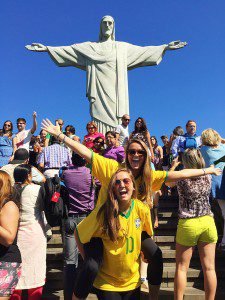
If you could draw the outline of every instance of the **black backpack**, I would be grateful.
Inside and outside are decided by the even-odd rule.
[[[68,217],[68,203],[69,195],[67,190],[65,186],[60,185],[60,179],[57,174],[55,177],[51,178],[47,178],[45,183],[44,184],[45,195],[44,198],[44,210],[46,218],[48,223],[51,227],[60,226],[61,224],[61,220]]]

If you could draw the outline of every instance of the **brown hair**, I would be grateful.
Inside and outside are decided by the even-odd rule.
[[[5,203],[11,200],[13,200],[14,202],[15,198],[14,189],[13,189],[10,176],[7,172],[0,170],[0,210],[1,210]]]
[[[11,138],[13,133],[13,125],[11,121],[10,120],[6,120],[3,125],[2,132],[1,136],[2,135],[4,135],[6,133],[5,126],[6,123],[9,122],[11,126],[11,130],[10,128],[8,136]]]
[[[148,133],[146,122],[144,118],[140,117],[138,117],[135,122],[135,127],[133,132],[132,130],[131,137],[132,138],[136,133],[140,132],[138,133],[143,133],[146,137],[147,131]],[[142,124],[140,128],[137,127],[137,124],[140,119],[142,123]]]
[[[17,121],[17,123],[22,122],[24,122],[26,125],[26,121],[25,118],[18,118]]]
[[[143,185],[142,186],[143,190],[141,194],[145,196],[145,199],[149,206],[151,206],[152,186],[151,166],[150,158],[149,154],[149,150],[147,146],[142,140],[136,139],[130,139],[126,147],[126,153],[125,160],[126,168],[132,171],[128,158],[128,151],[131,144],[136,143],[142,146],[146,153],[146,156],[145,161],[141,170],[139,176],[142,176]]]
[[[188,120],[186,124],[186,128],[189,124],[189,123],[193,123],[197,124],[195,120]]]
[[[123,168],[116,171],[111,178],[108,188],[107,199],[100,209],[97,215],[98,218],[102,213],[103,215],[103,225],[102,229],[104,234],[108,235],[111,241],[116,241],[118,237],[118,231],[120,230],[119,213],[119,205],[114,191],[115,181],[116,175],[121,172],[126,172],[129,176],[133,183],[134,188],[132,196],[132,198],[136,198],[136,194],[135,181],[131,171],[125,168]]]

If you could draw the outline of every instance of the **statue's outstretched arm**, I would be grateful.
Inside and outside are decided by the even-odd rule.
[[[173,41],[169,43],[165,49],[166,50],[175,50],[185,47],[187,44],[187,42],[182,42],[178,40],[179,41]]]
[[[47,50],[47,47],[46,46],[39,43],[33,43],[30,45],[26,45],[25,48],[31,51],[44,52],[48,51]]]

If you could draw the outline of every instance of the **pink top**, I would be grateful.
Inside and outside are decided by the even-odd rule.
[[[93,134],[88,134],[84,136],[84,140],[83,144],[87,147],[92,149],[94,145],[93,141],[94,141],[95,138],[100,137],[104,139],[105,141],[105,137],[102,133],[96,132]]]

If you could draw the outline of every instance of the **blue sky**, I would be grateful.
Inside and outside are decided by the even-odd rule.
[[[129,130],[132,130],[135,119],[140,116],[146,119],[150,133],[158,137],[162,134],[170,134],[174,127],[178,125],[184,126],[188,119],[196,119],[198,126],[198,133],[207,128],[213,127],[225,138],[225,61],[224,57],[225,49],[225,24],[224,17],[225,1],[192,0],[186,1],[173,0],[111,1],[97,0],[87,1],[63,0],[16,1],[8,0],[1,3],[0,19],[1,37],[1,68],[0,83],[1,109],[0,127],[6,119],[11,119],[15,125],[16,117],[25,117],[30,127],[32,111],[36,110],[38,114],[39,129],[42,118],[47,117],[53,120],[58,117],[64,118],[66,124],[73,124],[76,128],[76,133],[82,138],[85,133],[85,125],[90,120],[89,113],[89,103],[85,96],[85,72],[75,68],[58,68],[46,53],[40,53],[30,52],[25,49],[25,45],[35,42],[53,46],[67,45],[88,41],[94,41],[98,39],[100,18],[105,15],[113,15],[116,25],[116,40],[129,42],[140,46],[164,44],[178,39],[188,42],[188,46],[178,51],[167,52],[159,66],[141,68],[129,71],[129,86],[131,125]]]

